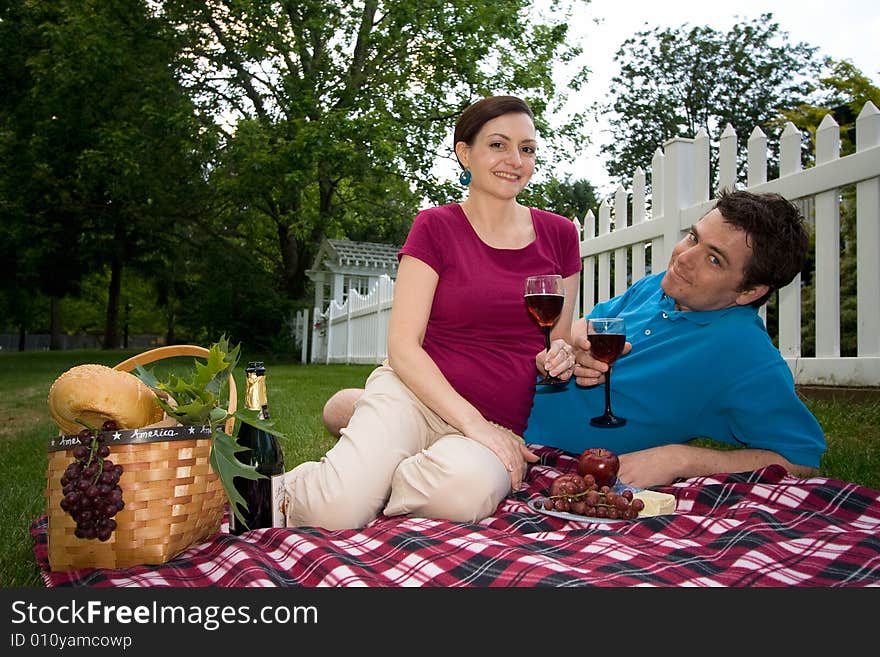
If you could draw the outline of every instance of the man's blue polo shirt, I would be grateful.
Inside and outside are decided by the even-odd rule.
[[[631,352],[615,361],[611,379],[611,401],[613,412],[628,421],[622,428],[606,429],[591,427],[589,419],[604,412],[604,384],[587,389],[572,382],[563,388],[538,385],[524,438],[527,442],[560,448],[576,454],[589,447],[605,447],[619,454],[704,437],[732,445],[774,451],[795,464],[818,467],[827,445],[820,425],[796,394],[790,369],[771,340],[755,308],[746,305],[705,312],[675,311],[674,301],[663,293],[660,284],[664,272],[640,279],[622,295],[596,305],[587,317],[621,316],[626,319],[627,339],[633,344]]]

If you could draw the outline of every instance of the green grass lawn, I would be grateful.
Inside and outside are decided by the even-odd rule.
[[[34,558],[29,528],[32,520],[45,513],[46,440],[57,432],[46,406],[48,390],[55,378],[74,365],[85,363],[101,363],[113,366],[137,352],[131,351],[81,351],[0,353],[0,481],[4,482],[0,494],[4,521],[0,544],[0,586],[43,586]],[[287,470],[303,461],[319,459],[334,442],[321,423],[321,409],[325,400],[339,388],[362,386],[373,365],[302,365],[277,362],[263,356],[267,367],[267,391],[272,417],[287,438],[282,442]],[[826,431],[829,447],[822,464],[821,475],[880,489],[880,402],[806,401]],[[244,364],[257,356],[243,354],[235,375],[240,397],[244,381]],[[192,358],[180,360],[179,365],[192,368]]]

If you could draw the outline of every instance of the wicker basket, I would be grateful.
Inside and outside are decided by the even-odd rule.
[[[221,481],[210,465],[209,458],[212,442],[209,436],[205,438],[113,445],[110,458],[125,468],[119,484],[123,491],[124,508],[115,517],[117,526],[110,539],[104,542],[77,538],[74,534],[75,524],[72,518],[61,509],[62,489],[60,480],[68,464],[73,461],[72,448],[49,452],[46,494],[48,510],[48,560],[52,572],[86,568],[118,568],[136,565],[164,563],[191,546],[209,538],[219,531],[227,499]],[[144,352],[118,364],[114,369],[125,371],[162,359],[180,356],[208,357],[209,351],[201,346],[175,345]],[[234,380],[230,372],[228,412],[233,413],[236,407],[236,390]],[[226,433],[231,433],[235,420],[231,417],[226,424]]]

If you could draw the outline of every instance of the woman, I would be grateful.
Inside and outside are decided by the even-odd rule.
[[[570,378],[573,365],[572,351],[563,338],[571,326],[580,262],[577,230],[565,217],[520,205],[516,199],[535,171],[536,134],[531,111],[524,101],[507,95],[481,99],[463,112],[454,131],[455,154],[463,170],[460,180],[469,190],[466,201],[420,211],[398,256],[400,260],[388,332],[388,361],[373,371],[337,444],[318,462],[303,463],[286,474],[286,510],[288,526],[312,525],[333,529],[361,527],[381,513],[475,521],[490,515],[510,491],[520,486],[527,463],[538,460],[520,438],[532,403],[537,361],[553,375]],[[565,302],[549,353],[544,354],[542,333],[529,316],[523,297],[524,279],[529,275],[555,272],[564,276]]]

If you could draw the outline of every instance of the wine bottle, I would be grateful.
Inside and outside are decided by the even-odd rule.
[[[282,507],[284,470],[283,451],[276,437],[267,431],[242,423],[239,430],[238,442],[248,450],[240,452],[236,455],[242,463],[253,466],[265,477],[253,480],[239,477],[235,479],[236,488],[248,504],[246,511],[240,507],[246,522],[246,527],[231,512],[230,517],[230,533],[238,535],[246,531],[260,528],[285,526],[286,522]],[[263,362],[250,362],[246,369],[245,404],[248,409],[260,411],[260,419],[269,420],[269,415],[266,388],[266,370]]]

